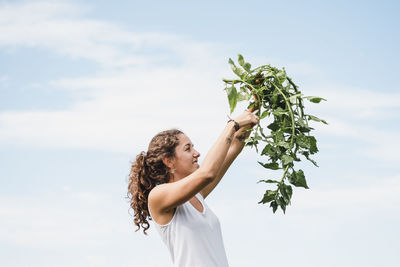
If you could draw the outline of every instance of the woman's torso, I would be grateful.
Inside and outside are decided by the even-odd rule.
[[[153,215],[152,218],[154,221],[161,225],[164,225],[169,223],[172,219],[176,210],[176,208],[173,209],[169,211],[161,212],[156,209],[154,210],[153,208],[151,214]],[[194,196],[188,202],[197,210],[201,213],[204,211],[204,208],[199,200]]]
[[[184,267],[188,266],[195,267],[227,267],[228,263],[223,242],[220,223],[217,217],[204,201],[203,196],[198,192],[194,198],[175,208],[172,212],[161,214],[149,209],[153,219],[155,226],[163,241],[166,245],[170,253],[171,258],[175,266]]]

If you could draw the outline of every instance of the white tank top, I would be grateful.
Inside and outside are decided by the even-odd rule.
[[[163,241],[166,245],[169,251],[174,267],[229,267],[224,247],[220,224],[218,219],[205,202],[201,194],[197,192],[196,196],[203,206],[203,212],[199,211],[188,201],[177,207],[172,219],[168,224],[160,225],[153,220],[155,226]]]

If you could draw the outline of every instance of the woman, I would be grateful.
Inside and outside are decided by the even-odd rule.
[[[254,126],[258,121],[258,117],[250,111],[246,111],[233,120],[229,120],[224,129],[205,157],[200,167],[198,163],[199,152],[195,150],[191,141],[184,133],[175,129],[164,131],[156,135],[150,142],[147,153],[143,152],[137,156],[131,168],[129,179],[128,194],[135,217],[134,222],[138,228],[137,232],[142,227],[145,234],[149,226],[147,218],[154,221],[157,230],[169,250],[174,266],[185,267],[224,267],[228,265],[222,238],[219,220],[206,204],[204,200],[218,184],[234,160],[242,150],[244,146],[244,142],[250,131],[244,131]]]

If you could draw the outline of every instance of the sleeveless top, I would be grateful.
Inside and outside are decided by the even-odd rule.
[[[203,207],[203,212],[199,211],[188,201],[177,207],[173,216],[170,222],[164,225],[160,225],[153,220],[156,228],[162,239],[169,251],[174,267],[229,267],[225,251],[221,230],[220,223],[217,217],[206,204],[200,192],[195,195]]]

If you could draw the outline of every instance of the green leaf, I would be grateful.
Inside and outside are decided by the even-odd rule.
[[[276,201],[272,201],[270,204],[270,207],[274,208],[273,209],[273,213],[275,213],[278,207],[278,205]]]
[[[305,133],[309,132],[314,128],[309,127],[305,122],[305,121],[300,118],[296,121],[296,125],[301,126],[297,128],[300,132]]]
[[[236,88],[234,86],[226,88],[228,99],[229,104],[230,108],[230,114],[231,112],[231,115],[234,110],[238,101],[238,94]]]
[[[242,93],[238,93],[237,102],[242,102],[240,101],[248,100],[248,96]]]
[[[259,119],[261,120],[270,115],[270,112],[268,110],[264,110],[264,111],[261,115]]]
[[[284,198],[282,197],[280,197],[279,200],[279,204],[285,215],[286,207],[286,203]]]
[[[308,160],[313,163],[314,166],[319,167],[317,163],[317,162],[312,159],[308,157],[307,156],[307,160]]]
[[[329,124],[324,120],[319,118],[312,115],[307,115],[309,120],[313,120],[319,122],[323,122],[325,124]]]
[[[316,103],[320,103],[322,99],[323,100],[326,101],[326,99],[320,97],[314,96],[306,96],[302,97],[305,98],[309,100],[311,102]]]
[[[243,56],[240,54],[238,54],[238,61],[239,65],[243,66],[245,63]]]
[[[255,140],[262,140],[262,137],[257,133],[259,132],[255,132],[254,137]]]
[[[283,155],[282,157],[282,161],[283,165],[288,165],[288,164],[293,162],[293,158],[291,156],[287,155]]]
[[[252,64],[245,62],[243,57],[240,53],[238,56],[238,61],[239,65],[243,67],[246,71],[250,73],[251,71],[251,65]]]
[[[288,115],[289,117],[289,113],[288,111],[283,109],[280,107],[279,107],[274,111],[273,110],[272,114],[280,116],[281,115]]]
[[[317,153],[318,151],[317,145],[316,142],[317,142],[314,136],[308,136],[306,137],[308,141],[310,144],[310,153],[313,154]]]
[[[229,59],[229,63],[233,72],[238,76],[241,78],[243,78],[244,74],[243,70],[237,67],[232,60],[233,59]]]
[[[306,135],[301,134],[301,135],[296,136],[295,140],[296,144],[303,148],[310,149],[311,145],[309,140]]]
[[[281,184],[281,187],[280,185],[279,190],[284,200],[287,205],[290,204],[291,192],[290,195],[286,185],[285,184]]]
[[[269,155],[271,157],[275,155],[275,150],[273,146],[269,144],[267,144],[264,148],[261,153],[261,155]]]
[[[266,168],[270,169],[275,170],[279,169],[279,164],[275,162],[271,163],[263,163],[259,161],[257,162],[261,165],[265,168]]]
[[[307,184],[305,178],[304,173],[301,169],[298,171],[293,171],[293,173],[288,176],[289,180],[290,183],[297,187],[303,187],[307,189],[309,188]]]
[[[275,136],[274,141],[278,143],[278,142],[286,140],[284,139],[284,135],[282,131],[277,131],[274,136]]]
[[[248,89],[244,86],[241,86],[239,91],[238,92],[238,102],[245,100],[250,100],[251,96],[251,94],[250,94]]]
[[[285,148],[288,149],[290,148],[290,143],[283,141],[279,141],[277,144],[277,145]]]
[[[245,63],[243,66],[243,67],[249,74],[251,71],[251,64],[249,63]]]
[[[276,75],[276,76],[280,81],[284,81],[286,78],[286,72],[284,70],[280,70]]]
[[[267,190],[264,195],[263,199],[257,203],[260,203],[258,204],[262,203],[264,204],[269,202],[275,199],[275,194],[276,196],[277,191],[269,190]]]
[[[267,128],[271,129],[273,131],[277,131],[280,127],[279,128],[279,123],[276,121],[274,121],[274,122],[268,125]]]
[[[293,193],[292,187],[289,185],[285,185],[285,189],[287,194],[288,194],[289,198],[289,204]]]
[[[306,127],[308,127],[306,123],[304,121],[304,119],[303,121],[300,117],[297,121],[297,124],[301,126],[302,127],[308,128]]]
[[[293,104],[296,103],[297,98],[301,97],[303,95],[300,93],[293,95],[289,97],[289,101]]]

